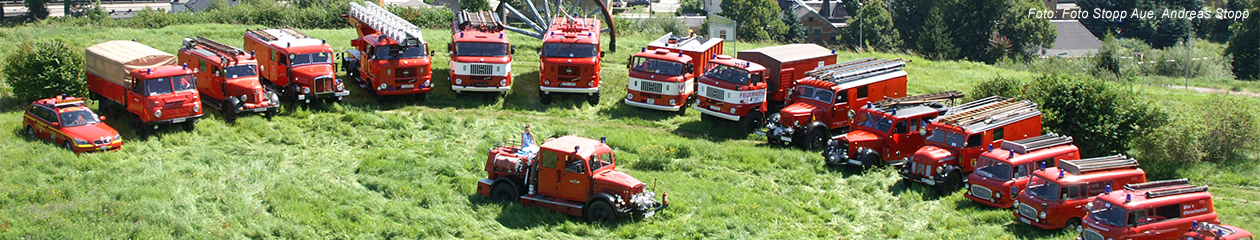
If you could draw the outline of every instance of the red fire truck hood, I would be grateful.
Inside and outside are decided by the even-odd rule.
[[[630,189],[643,185],[643,183],[632,176],[616,170],[607,170],[594,175],[593,177],[596,184],[611,187]]]
[[[797,102],[783,108],[780,112],[780,124],[791,126],[794,126],[799,123],[800,125],[807,126],[812,122],[811,115],[817,112],[821,112],[820,108],[811,104],[802,102]]]
[[[917,151],[914,155],[913,160],[919,163],[933,165],[941,161],[949,160],[948,158],[956,157],[953,151],[935,146],[925,145]]]
[[[466,63],[480,63],[497,64],[510,63],[512,59],[508,56],[451,56],[451,60],[455,62]]]
[[[570,58],[548,57],[543,57],[540,61],[544,64],[551,64],[574,65],[591,66],[595,65],[600,64],[600,58],[593,57],[589,58]]]
[[[883,141],[884,137],[879,134],[872,132],[864,130],[856,130],[848,133],[844,136],[850,143],[851,146],[860,147],[871,148],[875,148],[878,143]]]
[[[104,138],[111,138],[119,134],[114,128],[102,123],[98,123],[96,124],[92,124],[63,128],[60,130],[74,138],[81,140],[92,141]]]
[[[311,64],[309,65],[299,66],[293,68],[293,72],[294,76],[303,78],[308,81],[317,77],[324,76],[333,75],[334,71],[332,65],[328,64]]]

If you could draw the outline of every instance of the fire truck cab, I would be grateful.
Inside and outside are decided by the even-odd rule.
[[[765,74],[766,69],[761,65],[748,61],[735,59],[725,55],[719,55],[709,61],[708,69],[699,81],[698,98],[695,109],[701,111],[702,120],[712,121],[712,117],[738,122],[738,129],[744,133],[752,133],[753,129],[759,127],[764,120],[763,104],[766,98],[766,82],[769,78]]]
[[[544,104],[550,104],[552,99],[552,93],[585,94],[587,102],[592,105],[596,105],[600,102],[601,67],[600,63],[604,54],[600,47],[600,20],[593,18],[576,18],[567,16],[555,18],[547,32],[543,37],[544,41],[540,54],[539,78],[540,82],[539,91],[540,102]]]
[[[1080,159],[1079,149],[1074,145],[1072,137],[1049,133],[1044,135],[1018,140],[1005,141],[1001,143],[1001,148],[995,151],[991,145],[989,150],[981,155],[975,171],[969,175],[966,197],[972,201],[996,208],[1010,208],[1018,195],[1026,186],[1032,173],[1053,166],[1061,160],[1071,160]]]
[[[1178,239],[1191,229],[1195,222],[1219,224],[1218,215],[1215,211],[1212,199],[1207,186],[1193,186],[1185,179],[1177,179],[1125,185],[1124,190],[1102,194],[1085,207],[1090,211],[1083,224],[1081,238],[1087,240],[1118,239]]]
[[[852,122],[851,115],[853,107],[859,107],[871,102],[879,101],[889,98],[906,97],[907,74],[901,69],[906,63],[899,60],[878,60],[874,58],[864,59],[820,67],[805,73],[808,77],[798,80],[792,90],[790,104],[768,118],[765,135],[771,144],[795,144],[802,148],[812,150],[822,150],[828,140],[834,138],[833,134],[847,133]]]
[[[962,93],[957,90],[892,99],[887,99],[867,104],[863,107],[852,112],[856,124],[852,124],[852,131],[830,140],[822,153],[827,165],[843,165],[848,164],[869,167],[879,165],[900,164],[903,159],[895,156],[915,151],[922,147],[926,134],[927,123],[947,112],[948,108],[942,101],[963,97]]]
[[[1054,229],[1067,227],[1077,231],[1088,213],[1086,205],[1094,201],[1094,197],[1126,185],[1146,182],[1145,172],[1138,167],[1137,161],[1122,155],[1109,156],[1076,160],[1059,160],[1057,166],[1033,171],[1023,191],[1019,193],[1014,205],[1017,209],[1013,213],[1019,221],[1042,229]]]
[[[676,36],[671,33],[657,39],[630,58],[627,67],[630,71],[627,86],[627,95],[624,101],[627,105],[662,111],[674,111],[681,115],[685,113],[687,106],[695,101],[696,84],[696,78],[702,75],[708,62],[713,56],[722,54],[722,39],[706,39],[692,35],[688,36]]]
[[[514,48],[511,44],[502,24],[496,15],[491,12],[486,11],[474,13],[463,11],[458,14],[456,19],[452,26],[452,42],[448,46],[448,51],[451,58],[449,80],[453,91],[458,95],[465,91],[476,92],[496,92],[503,97],[511,89],[512,79],[511,65]]]
[[[912,154],[897,157],[907,157],[908,164],[904,164],[899,171],[905,180],[916,182],[921,182],[930,186],[934,186],[939,194],[944,195],[961,188],[968,175],[975,169],[980,155],[986,151],[984,146],[992,144],[1000,145],[1005,140],[1017,140],[1041,135],[1041,112],[1032,101],[1012,99],[998,96],[992,96],[951,108],[946,116],[940,117],[929,125],[929,133],[924,146]]]
[[[281,29],[247,29],[244,35],[244,48],[256,54],[260,78],[265,87],[271,92],[280,92],[283,100],[309,102],[313,99],[341,100],[350,93],[341,80],[335,77],[333,52],[330,46],[323,40],[312,38],[296,30],[289,28]]]
[[[362,5],[352,2],[346,16],[350,23],[354,26],[359,37],[351,40],[351,45],[355,48],[347,50],[341,66],[348,76],[362,88],[371,91],[378,100],[382,96],[415,94],[417,99],[424,100],[433,87],[431,80],[431,56],[433,52],[425,41],[419,28],[385,9],[371,2],[366,2]]]
[[[184,130],[191,131],[195,128],[195,123],[203,116],[199,94],[196,88],[198,81],[193,75],[197,69],[191,69],[186,65],[176,65],[176,56],[133,41],[110,41],[88,47],[85,54],[86,66],[85,71],[88,88],[91,93],[90,98],[96,100],[109,99],[98,104],[103,114],[117,116],[122,111],[130,113],[137,135],[143,138],[163,125],[181,125]]]
[[[234,122],[238,114],[254,112],[263,113],[269,118],[275,115],[280,105],[278,94],[270,91],[266,91],[259,81],[257,71],[258,67],[253,55],[242,50],[199,36],[195,39],[187,37],[184,41],[184,47],[179,50],[178,62],[188,66],[195,66],[198,70],[194,75],[198,80],[197,89],[201,96],[202,103],[208,107],[220,110],[224,114],[225,122]]]

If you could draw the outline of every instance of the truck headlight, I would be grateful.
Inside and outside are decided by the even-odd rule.
[[[310,94],[310,88],[306,87],[303,87],[303,93],[306,94]],[[382,85],[384,85],[383,83]]]
[[[592,87],[594,86],[594,82],[593,81],[589,81],[591,82],[588,82],[588,86]]]
[[[240,98],[241,102],[247,102],[248,100],[249,99],[247,94],[242,94]]]
[[[935,170],[937,171],[934,173],[943,173],[943,166],[938,166]]]
[[[161,110],[155,110],[154,115],[156,117],[161,117],[162,113]]]
[[[627,93],[627,95],[626,99],[629,100],[633,99],[633,94],[631,93]]]
[[[674,99],[670,99],[669,102],[670,105],[676,105],[676,100]]]
[[[735,108],[731,108],[730,111],[731,114],[735,114],[737,109]]]
[[[456,78],[456,82],[454,82],[458,85],[462,85],[462,78]]]
[[[194,104],[193,109],[192,107],[193,112],[199,112],[201,111],[200,108],[199,104]]]
[[[796,126],[800,126],[800,122],[799,120],[795,120],[793,125]]]
[[[1042,211],[1041,213],[1040,211],[1039,218],[1044,219],[1045,219],[1047,215],[1046,216],[1046,212]]]
[[[507,83],[506,79],[504,79],[499,82],[500,84],[500,86],[505,86],[503,87],[507,86],[508,83]]]
[[[853,118],[855,117],[855,111],[854,111],[850,109],[847,113],[847,116],[852,119]]]
[[[344,91],[345,89],[344,84],[338,83],[337,86],[337,91]]]

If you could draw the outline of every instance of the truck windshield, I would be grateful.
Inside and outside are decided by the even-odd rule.
[[[609,153],[605,153],[597,155],[592,155],[590,158],[591,165],[590,167],[591,171],[597,170],[606,166],[613,166],[615,162],[611,152],[607,152]]]
[[[589,58],[598,56],[599,52],[598,46],[593,44],[567,43],[544,43],[543,47],[542,56],[547,57],[578,58]]]
[[[817,88],[809,86],[799,86],[797,89],[797,99],[806,99],[820,101],[824,103],[830,104],[834,94],[828,89]]]
[[[1117,205],[1113,205],[1101,199],[1096,199],[1093,204],[1094,209],[1090,209],[1089,216],[1094,219],[1112,226],[1121,227],[1119,226],[1124,226],[1127,214],[1127,210]]]
[[[253,64],[248,65],[242,65],[232,66],[225,68],[226,72],[225,76],[230,79],[234,78],[245,77],[252,77],[257,76],[257,71],[256,73],[257,66]]]
[[[962,148],[964,141],[964,136],[960,134],[948,131],[939,130],[933,131],[932,135],[927,138],[927,142],[937,143],[942,145],[949,146],[957,148]]]
[[[492,57],[507,56],[509,52],[508,44],[502,43],[474,42],[459,42],[455,44],[454,55],[459,56],[487,56]]]
[[[1058,201],[1060,186],[1056,183],[1039,176],[1035,176],[1029,181],[1026,192],[1030,193],[1031,196],[1048,201]]]
[[[331,53],[329,52],[318,52],[314,53],[297,54],[292,61],[292,66],[297,66],[309,64],[322,64],[320,63],[328,64],[332,64]]]
[[[632,61],[632,70],[645,73],[661,74],[671,76],[679,76],[685,74],[683,63],[672,61],[667,61],[659,59],[642,57],[635,57]]]
[[[892,120],[883,117],[878,115],[868,113],[867,119],[860,124],[866,127],[872,128],[882,133],[888,133],[888,132],[892,125]]]
[[[88,110],[84,109],[85,110],[79,110],[64,112],[60,114],[60,122],[64,124],[63,127],[69,127],[85,125],[90,124],[99,123],[99,117],[92,112]]]
[[[376,47],[374,58],[380,60],[407,59],[418,58],[426,56],[426,53],[423,46],[405,47],[398,45],[391,45],[387,46],[382,46]]]
[[[191,75],[181,75],[170,77],[149,79],[145,81],[145,89],[148,94],[145,96],[151,96],[167,94],[178,92],[189,91],[195,89],[195,81]]]
[[[745,85],[749,83],[750,77],[748,71],[735,67],[719,64],[713,64],[713,67],[706,72],[705,76],[723,81],[729,82],[741,85]]]
[[[975,171],[976,173],[986,177],[995,179],[1001,181],[1007,181],[1011,179],[1012,165],[986,157],[981,157],[979,165],[983,166]]]

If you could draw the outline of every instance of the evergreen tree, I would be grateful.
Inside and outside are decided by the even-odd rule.
[[[848,21],[847,25],[844,29],[844,41],[852,47],[857,48],[868,47],[875,50],[886,51],[892,51],[901,47],[902,40],[898,30],[894,27],[892,18],[885,6],[883,1],[876,0],[874,1],[868,1],[859,11],[858,15]]]
[[[781,37],[783,42],[795,43],[808,42],[807,30],[805,28],[798,17],[789,10],[783,14],[783,23],[787,26],[787,30],[783,36]]]
[[[1225,50],[1225,54],[1231,58],[1232,70],[1236,78],[1242,80],[1256,80],[1260,79],[1260,42],[1256,40],[1260,38],[1260,18],[1254,17],[1249,17],[1237,27]],[[1256,12],[1260,12],[1260,7],[1250,11]]]

